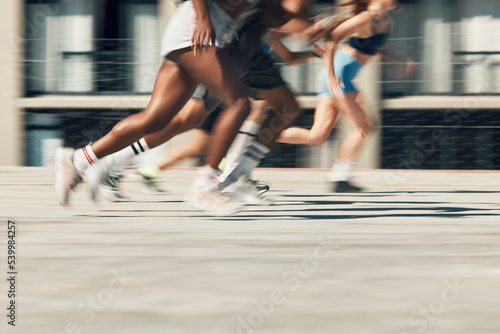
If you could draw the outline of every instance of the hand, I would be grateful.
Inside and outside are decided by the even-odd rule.
[[[328,86],[331,94],[337,98],[339,99],[343,99],[344,97],[344,93],[343,95],[342,88],[344,87],[344,83],[339,78],[335,76],[333,69],[330,70],[328,74],[327,81],[328,79]]]
[[[385,65],[388,67],[388,72],[391,77],[398,81],[403,81],[408,79],[419,69],[420,65],[419,63],[409,59],[402,61],[399,64],[397,63]]]
[[[200,50],[201,53],[202,48],[211,44],[214,45],[215,43],[215,33],[212,29],[210,22],[207,18],[206,20],[199,20],[196,25],[191,39],[191,46],[193,50],[195,57]]]
[[[419,69],[420,65],[419,63],[410,59],[407,59],[406,66],[406,72],[405,74],[407,80],[409,78]]]
[[[320,39],[325,38],[331,33],[334,24],[337,19],[337,16],[329,16],[322,19],[318,20],[312,25],[303,32],[311,41],[316,41]]]
[[[314,55],[320,58],[324,58],[323,57],[326,51],[324,47],[319,44],[319,43],[316,42],[312,45],[314,45],[314,50],[312,51]]]

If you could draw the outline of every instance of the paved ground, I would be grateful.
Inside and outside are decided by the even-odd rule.
[[[103,202],[97,209],[88,203],[83,187],[74,197],[72,210],[61,209],[54,199],[51,170],[39,168],[0,168],[0,217],[4,223],[0,232],[2,276],[7,277],[7,219],[14,219],[17,227],[17,247],[16,328],[7,325],[8,285],[3,277],[0,285],[1,333],[176,333],[242,333],[289,334],[304,333],[379,334],[448,333],[459,334],[500,333],[500,202],[499,173],[435,173],[357,172],[357,183],[366,185],[367,192],[355,196],[330,193],[322,171],[258,171],[257,178],[271,181],[273,188],[269,195],[277,199],[277,205],[270,207],[249,207],[233,217],[211,218],[182,204],[184,190],[194,175],[193,170],[174,170],[164,174],[162,185],[170,191],[163,195],[148,195],[137,193],[138,184],[129,178],[122,186],[131,198],[121,203]]]

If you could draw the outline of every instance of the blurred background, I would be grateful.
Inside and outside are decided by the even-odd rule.
[[[2,144],[1,165],[50,166],[54,148],[61,145],[80,147],[103,136],[119,120],[142,109],[148,102],[160,62],[159,47],[163,29],[176,8],[173,0],[6,0],[0,2],[0,74],[0,137]],[[359,168],[412,169],[500,169],[500,0],[400,0],[400,5],[394,12],[395,25],[389,44],[392,51],[404,59],[409,58],[419,62],[421,67],[415,75],[406,81],[397,81],[389,75],[389,67],[379,60],[365,67],[356,83],[366,95],[370,111],[378,121],[378,131],[368,139],[359,159]],[[275,167],[302,167],[329,168],[334,160],[339,141],[349,129],[349,124],[341,120],[326,143],[319,147],[279,144],[260,166]],[[305,64],[291,67],[282,66],[282,74],[295,92],[304,111],[297,124],[304,127],[311,127],[316,99],[316,75],[323,63],[318,59]],[[153,159],[173,146],[190,139],[188,134],[177,138],[149,157]],[[308,47],[305,41],[287,37],[286,44],[293,50],[302,50]],[[313,10],[319,11],[336,1],[318,1]]]

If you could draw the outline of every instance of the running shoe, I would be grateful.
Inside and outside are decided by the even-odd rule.
[[[190,200],[192,206],[201,211],[204,211],[211,215],[218,216],[230,216],[240,211],[241,207],[238,203],[232,201],[230,197],[226,196],[219,191],[218,184],[218,176],[213,174],[205,173],[201,168],[198,173],[198,177],[194,181],[192,185],[192,196]]]
[[[108,155],[87,168],[86,175],[87,182],[88,188],[88,194],[91,201],[97,202],[98,196],[99,186],[108,179],[112,161]]]
[[[262,192],[259,191],[256,185],[256,182],[245,177],[241,177],[238,181],[231,184],[224,188],[221,192],[224,194],[229,194],[241,200],[247,204],[254,205],[262,205],[266,206],[274,204],[274,201],[262,196]]]
[[[334,183],[333,184],[333,190],[334,192],[345,193],[355,193],[362,192],[363,188],[356,186],[352,184],[348,181],[339,181]]]
[[[83,181],[83,174],[77,170],[73,163],[74,148],[58,147],[55,151],[55,167],[56,171],[55,178],[55,185],[56,197],[59,203],[64,207],[69,206],[69,195],[70,191],[74,190],[77,185]]]
[[[123,200],[127,198],[126,196],[122,195],[118,187],[119,181],[123,176],[121,173],[109,172],[108,177],[102,180],[99,184],[103,197],[111,201],[118,201]]]
[[[159,187],[157,181],[161,171],[157,166],[144,166],[146,167],[141,167],[137,169],[137,173],[136,175],[140,183],[142,192],[148,194],[160,194],[166,192]]]
[[[270,185],[262,181],[252,180],[253,179],[248,179],[248,182],[253,184],[257,190],[259,194],[262,194],[270,190]]]

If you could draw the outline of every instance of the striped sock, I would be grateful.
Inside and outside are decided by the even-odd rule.
[[[226,177],[220,177],[219,180],[221,182],[225,182],[228,184],[237,181],[240,177],[244,175],[249,177],[255,168],[259,165],[261,161],[270,151],[270,149],[257,141],[252,141],[244,153],[235,169]]]
[[[227,159],[225,167],[222,178],[224,179],[235,169],[243,154],[249,145],[255,138],[261,127],[261,124],[251,121],[245,121],[239,131],[237,135],[229,149],[227,153]]]
[[[90,145],[91,144],[88,145],[75,151],[73,158],[73,163],[78,171],[83,172],[89,166],[94,164],[99,160],[94,153]]]
[[[120,172],[123,168],[129,164],[133,157],[142,153],[150,149],[143,137],[140,140],[121,150],[113,154],[109,157],[111,161],[109,165],[110,168],[115,171]]]

